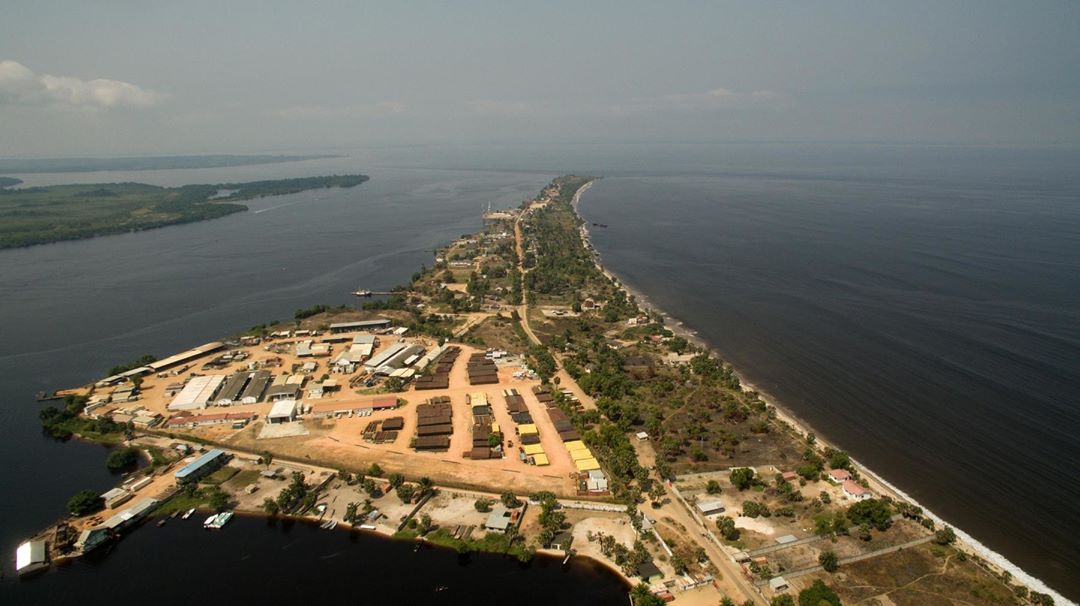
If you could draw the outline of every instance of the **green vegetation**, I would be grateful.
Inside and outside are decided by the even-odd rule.
[[[0,188],[11,187],[22,183],[21,179],[9,177],[0,177]]]
[[[87,489],[81,491],[70,498],[67,504],[68,511],[75,516],[83,516],[91,514],[101,510],[104,506],[104,501],[98,493],[92,490]]]
[[[287,514],[297,512],[301,513],[314,505],[317,495],[309,490],[305,483],[305,479],[303,474],[299,472],[293,472],[290,485],[281,491],[276,499],[276,503],[280,511]]]
[[[111,451],[106,459],[107,468],[113,471],[119,471],[131,468],[137,464],[139,451],[136,447],[119,447]]]
[[[956,538],[954,530],[950,527],[947,526],[935,532],[934,538],[934,542],[940,545],[950,545],[955,542]]]
[[[740,537],[740,532],[732,518],[724,516],[717,519],[716,524],[718,529],[725,540],[732,541],[737,541]]]
[[[733,469],[730,473],[730,480],[735,487],[741,491],[748,489],[752,486],[755,476],[754,469],[744,467],[742,468]]]
[[[323,304],[318,304],[307,308],[295,310],[294,319],[299,320],[305,319],[316,315],[334,310],[335,308],[329,305]],[[350,309],[347,305],[340,305],[337,309],[344,311]]]
[[[848,508],[846,516],[851,522],[857,525],[866,525],[882,531],[886,530],[892,525],[892,509],[887,501],[883,499],[869,499],[857,503]]]
[[[216,486],[207,486],[199,487],[196,483],[186,484],[170,499],[164,503],[154,511],[155,515],[166,516],[178,511],[186,511],[194,507],[218,510],[223,509],[229,505],[229,496]]]
[[[819,579],[809,587],[799,593],[799,606],[840,606],[841,602],[837,594]]]
[[[525,542],[520,535],[490,532],[479,538],[455,539],[451,533],[444,529],[437,529],[427,534],[424,539],[433,544],[454,549],[460,553],[481,552],[504,554],[512,556],[523,562],[528,562],[535,556],[535,552],[526,546]],[[419,534],[415,531],[403,531],[396,534],[396,538],[412,538]]]
[[[829,549],[820,553],[818,559],[819,563],[826,572],[835,572],[839,566],[839,560],[837,554]]]
[[[87,398],[83,396],[67,395],[64,400],[64,405],[61,410],[51,405],[39,411],[39,418],[46,433],[57,439],[66,440],[77,434],[83,438],[107,444],[118,444],[128,429],[126,425],[115,423],[108,419],[91,419],[79,416],[85,406]]]
[[[148,354],[144,354],[144,355],[128,363],[114,366],[109,369],[105,375],[109,376],[117,375],[149,364],[157,360],[155,356]]]
[[[260,197],[289,194],[312,189],[331,187],[353,187],[369,179],[363,175],[343,175],[209,185],[189,185],[171,188],[135,183],[64,185],[18,189],[0,189],[0,249],[17,247],[156,228],[176,224],[211,219],[247,210],[246,206],[234,202]]]
[[[557,534],[567,526],[565,513],[559,510],[559,504],[554,494],[547,491],[534,494],[531,498],[540,503],[541,511],[538,520],[542,529],[538,540],[543,547],[549,547]]]
[[[631,599],[633,606],[662,606],[665,604],[664,600],[652,593],[648,585],[644,583],[639,583],[630,592]]]
[[[211,485],[220,485],[233,478],[240,470],[235,467],[225,466],[216,470],[201,481]]]
[[[156,446],[146,446],[146,451],[150,457],[152,467],[156,467],[168,464],[170,460],[164,453],[162,449]]]

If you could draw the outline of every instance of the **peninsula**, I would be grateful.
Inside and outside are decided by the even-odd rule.
[[[354,187],[368,180],[367,175],[353,174],[248,182],[165,187],[136,183],[63,185],[17,189],[0,188],[0,249],[20,247],[149,229],[216,218],[247,210],[246,206],[237,202],[260,197],[292,194],[308,190],[332,187]]]
[[[265,325],[158,360],[151,356],[119,366],[96,383],[63,392],[64,404],[42,410],[42,424],[58,438],[74,434],[117,444],[109,462],[122,467],[141,451],[151,463],[105,495],[83,490],[69,504],[72,515],[27,543],[26,553],[59,559],[78,556],[120,536],[143,518],[202,508],[209,528],[222,528],[231,511],[312,518],[330,531],[339,526],[459,549],[502,552],[526,561],[538,553],[596,558],[625,576],[633,604],[856,604],[1050,604],[1053,599],[1019,584],[959,540],[953,530],[897,493],[840,449],[825,443],[740,382],[736,372],[701,344],[667,326],[658,310],[646,309],[600,266],[574,205],[593,178],[564,175],[519,207],[485,214],[483,229],[449,243],[396,294],[354,308],[321,305],[297,311],[292,320]]]
[[[220,155],[155,156],[106,158],[0,159],[0,174],[13,174],[153,170],[215,168],[301,161],[335,157],[327,155],[273,155],[269,154],[249,155]]]

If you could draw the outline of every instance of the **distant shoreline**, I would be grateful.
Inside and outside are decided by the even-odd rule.
[[[177,187],[164,187],[139,183],[70,184],[0,190],[0,249],[18,248],[132,232],[213,219],[249,210],[243,201],[327,188],[351,188],[367,182],[371,177],[361,174],[351,174],[255,181],[238,183],[194,184]]]
[[[867,477],[878,492],[888,494],[894,498],[912,503],[922,508],[924,513],[938,524],[951,526],[958,537],[957,546],[972,555],[978,556],[1000,571],[1006,571],[1015,579],[1027,587],[1051,595],[1057,604],[1076,605],[1040,579],[1028,573],[999,553],[983,544],[971,535],[940,517],[865,465],[852,458],[852,462]],[[578,191],[572,202],[573,209],[581,221],[581,235],[599,270],[630,296],[634,297],[642,308],[656,312],[662,316],[664,327],[711,353],[726,364],[731,365],[717,348],[711,345],[683,322],[656,305],[639,289],[629,284],[614,272],[604,266],[599,252],[592,243],[587,223],[579,211],[581,195],[595,182],[591,181]],[[744,373],[731,366],[744,391],[756,391],[765,402],[776,410],[778,419],[789,424],[800,434],[814,433],[818,443],[824,446],[840,447],[837,443],[830,441],[772,396],[745,379]]]
[[[340,157],[335,155],[273,155],[269,154],[243,155],[215,154],[217,155],[194,155],[98,158],[86,157],[26,159],[12,158],[0,158],[0,175],[124,171],[163,170],[219,168],[313,160]]]

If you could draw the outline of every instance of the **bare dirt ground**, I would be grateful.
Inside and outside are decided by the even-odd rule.
[[[411,478],[426,476],[441,484],[514,491],[524,493],[547,489],[561,496],[576,496],[576,486],[570,477],[576,470],[544,408],[533,396],[530,388],[539,381],[513,378],[516,367],[503,365],[498,371],[500,382],[496,385],[470,386],[467,379],[467,359],[476,349],[461,345],[462,352],[451,372],[449,390],[410,391],[394,394],[407,402],[401,408],[374,412],[369,416],[330,418],[307,418],[300,421],[307,435],[259,439],[264,426],[260,420],[241,430],[232,429],[231,425],[220,425],[174,432],[188,434],[254,453],[266,450],[278,455],[325,466],[360,471],[376,462],[389,472],[400,472]],[[416,406],[434,396],[450,396],[452,404],[454,432],[448,452],[415,452],[409,446],[416,429]],[[515,442],[503,459],[475,461],[464,456],[472,447],[472,416],[465,397],[474,393],[485,393],[507,442]],[[522,394],[538,428],[550,465],[542,468],[518,460],[515,427],[507,411],[502,390],[511,387]],[[362,440],[363,429],[370,421],[402,416],[405,426],[394,443],[376,444]],[[270,409],[271,403],[211,408],[196,413],[211,413],[250,411],[263,415]],[[144,400],[163,411],[168,399],[148,394]],[[344,395],[307,401],[311,403],[347,401],[358,396]],[[177,378],[153,379],[156,383],[175,382]],[[380,350],[389,345],[381,343]]]

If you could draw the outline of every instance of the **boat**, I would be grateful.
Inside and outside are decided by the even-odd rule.
[[[158,528],[165,526],[167,519],[168,518],[162,518],[156,524]]]
[[[370,297],[374,294],[371,290],[365,289],[358,289],[350,293],[355,296],[360,297]]]
[[[329,530],[333,530],[335,529],[337,525],[337,521],[333,520],[327,525],[326,529]]]
[[[185,520],[189,518],[194,514],[196,510],[195,508],[192,508],[188,510],[181,516],[181,519]]]
[[[178,509],[177,511],[173,511],[171,515],[169,516],[171,519],[176,518],[180,513]]]
[[[204,523],[204,528],[215,530],[221,528],[229,522],[235,514],[229,510],[210,517]]]
[[[599,223],[594,222],[592,225],[596,227],[605,228],[609,227],[608,226],[607,224]]]

